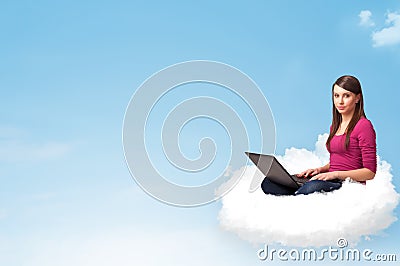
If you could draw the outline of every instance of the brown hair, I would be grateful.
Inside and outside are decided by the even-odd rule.
[[[350,135],[358,121],[363,117],[367,118],[364,111],[363,96],[360,82],[356,77],[348,75],[344,75],[346,76],[339,77],[332,86],[332,105],[333,103],[332,112],[332,123],[330,133],[326,143],[328,150],[330,150],[330,142],[336,133],[342,121],[342,116],[337,110],[334,103],[334,86],[336,85],[357,95],[360,94],[360,99],[355,108],[354,113],[345,131],[346,134],[345,147],[347,150],[349,143],[350,139]]]

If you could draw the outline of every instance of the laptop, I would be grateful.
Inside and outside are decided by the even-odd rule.
[[[299,188],[311,178],[311,176],[304,178],[300,178],[295,175],[290,175],[287,171],[279,162],[275,157],[271,155],[259,154],[255,153],[245,152],[245,153],[250,159],[265,176],[269,179],[274,182],[288,187],[295,188]],[[250,192],[255,191],[261,184],[264,178],[265,177],[261,177],[256,179],[255,177],[250,184]]]

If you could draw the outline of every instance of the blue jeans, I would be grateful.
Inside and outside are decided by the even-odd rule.
[[[305,183],[304,185],[297,189],[296,188],[292,188],[273,182],[267,178],[264,178],[263,183],[262,181],[261,187],[265,194],[280,195],[298,195],[302,194],[305,195],[310,194],[316,192],[329,192],[340,188],[342,185],[341,181],[333,181],[312,180]]]

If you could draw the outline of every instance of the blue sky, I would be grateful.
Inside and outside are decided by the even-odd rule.
[[[318,134],[328,132],[331,116],[330,88],[335,79],[344,74],[352,74],[358,77],[363,85],[366,114],[373,123],[377,133],[378,154],[392,165],[395,185],[399,188],[398,133],[399,127],[397,113],[400,81],[397,77],[400,64],[400,19],[385,23],[389,17],[400,13],[400,3],[396,1],[305,1],[258,1],[233,3],[229,1],[203,1],[196,3],[174,1],[138,3],[130,1],[63,1],[2,1],[0,5],[0,92],[0,181],[0,263],[6,265],[130,265],[134,261],[155,265],[174,265],[191,262],[225,265],[258,265],[255,247],[219,229],[217,218],[220,202],[196,208],[177,208],[160,203],[143,192],[132,179],[125,163],[122,145],[122,124],[126,107],[135,90],[152,74],[170,65],[189,60],[212,60],[232,65],[250,76],[258,85],[269,102],[276,124],[276,154],[282,154],[286,148],[295,147],[313,150]],[[398,221],[383,234],[359,245],[391,252],[398,250],[397,238],[400,229]],[[371,12],[362,23],[359,15],[364,9]]]

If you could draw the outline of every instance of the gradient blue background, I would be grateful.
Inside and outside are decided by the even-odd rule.
[[[145,3],[124,1],[0,1],[0,181],[0,265],[7,265],[257,265],[270,262],[260,262],[255,253],[261,246],[254,246],[219,228],[217,217],[220,202],[196,208],[176,208],[158,202],[140,190],[129,174],[124,159],[121,136],[124,113],[130,98],[143,81],[158,70],[179,62],[198,59],[218,61],[234,66],[249,75],[260,87],[268,100],[275,119],[277,136],[276,153],[281,154],[289,147],[313,149],[318,134],[328,132],[331,118],[330,88],[338,76],[345,74],[355,74],[363,84],[366,114],[377,130],[378,154],[392,165],[395,185],[399,187],[398,99],[399,94],[400,44],[373,48],[371,37],[372,31],[384,28],[385,13],[400,11],[400,3],[396,1],[255,1],[248,2],[216,1],[187,2],[183,1],[149,1]],[[360,243],[359,248],[369,248],[382,253],[399,253],[398,238],[400,227],[397,221],[381,235]],[[376,24],[371,28],[360,26],[359,12],[369,9]]]

